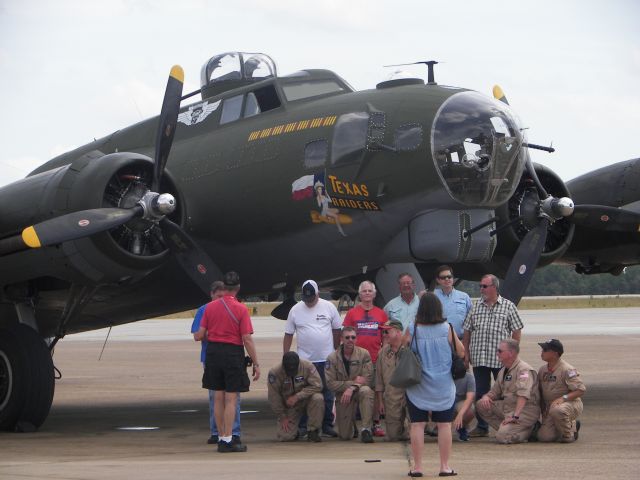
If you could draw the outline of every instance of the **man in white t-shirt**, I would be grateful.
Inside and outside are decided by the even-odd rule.
[[[317,283],[313,280],[306,280],[302,286],[302,301],[298,302],[290,311],[285,326],[285,332],[283,342],[283,350],[285,354],[290,350],[294,333],[297,335],[297,353],[301,359],[312,362],[315,366],[322,379],[325,409],[322,427],[323,434],[332,437],[338,437],[333,427],[333,412],[334,394],[326,387],[325,372],[325,366],[326,358],[337,348],[340,343],[342,321],[336,307],[330,302],[320,298]],[[306,434],[306,417],[303,417],[299,425],[299,431],[301,436]]]

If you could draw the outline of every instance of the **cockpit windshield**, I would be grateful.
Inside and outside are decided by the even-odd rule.
[[[267,55],[259,53],[228,52],[212,57],[203,68],[201,72],[201,86],[206,87],[219,82],[228,81],[242,81],[249,82],[262,80],[266,78],[276,76],[276,68],[274,63]]]
[[[524,138],[516,118],[507,105],[475,92],[460,92],[447,99],[440,108],[433,123],[432,136],[432,154],[438,172],[451,197],[465,206],[496,207],[510,198],[520,179],[524,166],[521,149]]]

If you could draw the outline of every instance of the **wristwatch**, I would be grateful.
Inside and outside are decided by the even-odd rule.
[[[512,415],[512,419],[513,418],[517,420],[519,420],[519,416],[515,415]]]
[[[562,395],[562,397],[564,401],[568,401],[569,399],[567,394],[563,394],[565,395]]]

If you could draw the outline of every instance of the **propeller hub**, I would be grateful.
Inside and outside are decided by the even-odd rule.
[[[176,203],[175,199],[172,194],[164,193],[158,196],[155,202],[155,207],[160,214],[164,215],[168,215],[174,212],[176,207]]]
[[[542,209],[544,213],[555,219],[567,217],[573,214],[574,206],[573,200],[567,197],[556,198],[549,195],[542,203]]]

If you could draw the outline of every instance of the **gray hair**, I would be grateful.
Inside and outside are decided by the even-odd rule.
[[[483,278],[487,278],[491,280],[493,286],[494,285],[495,287],[497,292],[499,292],[500,281],[499,280],[495,275],[491,274],[487,274],[482,277]]]
[[[367,280],[360,282],[358,289],[358,293],[360,293],[364,286],[369,285],[372,289],[375,294],[376,292],[376,288],[374,283],[368,280]]]
[[[502,339],[501,343],[507,346],[507,348],[512,352],[516,352],[514,353],[519,354],[520,350],[519,342],[516,340],[512,338]]]

